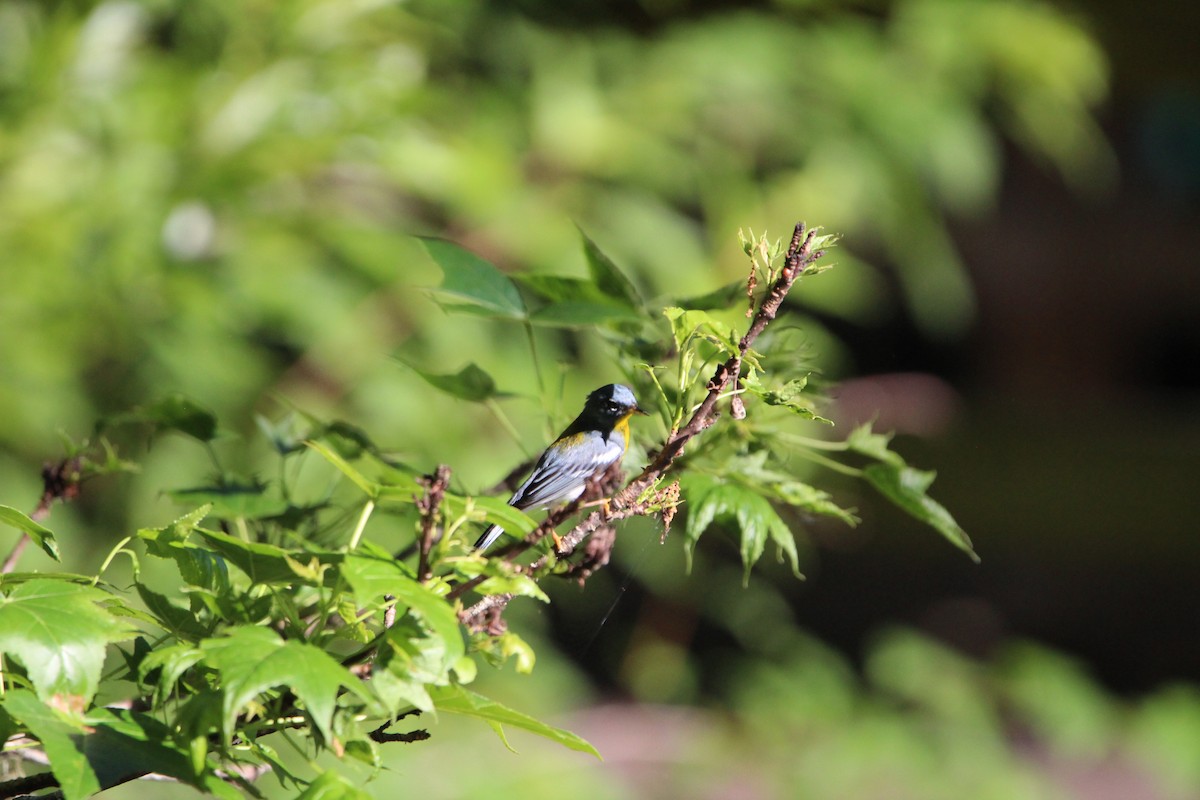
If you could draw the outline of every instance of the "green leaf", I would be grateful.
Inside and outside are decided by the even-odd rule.
[[[517,282],[539,298],[550,303],[569,302],[611,302],[593,281],[564,276],[541,273],[523,273],[512,276]]]
[[[507,276],[493,265],[454,243],[434,238],[420,238],[421,243],[443,272],[443,282],[434,292],[439,295],[465,302],[486,315],[510,319],[524,319],[526,315],[525,306],[515,285]]]
[[[529,575],[515,572],[512,564],[504,560],[489,559],[481,561],[464,561],[456,566],[457,574],[466,580],[481,575],[488,577],[474,589],[478,594],[485,595],[503,593],[531,597],[546,603],[550,602],[548,597]]]
[[[134,417],[152,423],[160,429],[175,430],[204,442],[210,441],[216,437],[217,423],[216,415],[182,395],[176,394],[161,399],[135,413]]]
[[[304,443],[345,475],[369,497],[375,499],[378,495],[379,489],[378,485],[367,478],[340,455],[323,442],[309,440]]]
[[[302,793],[296,796],[296,800],[373,800],[373,796],[365,792],[333,771],[327,770],[310,783]]]
[[[591,744],[575,734],[548,725],[520,712],[511,709],[459,686],[434,687],[430,693],[436,708],[440,711],[471,716],[488,722],[507,745],[501,726],[508,725],[528,731],[561,744],[569,749],[590,754],[600,758],[599,754]]]
[[[796,577],[802,578],[794,537],[790,529],[763,495],[730,479],[702,474],[692,474],[681,477],[680,483],[689,510],[685,528],[685,549],[689,562],[699,537],[715,520],[735,521],[739,529],[739,546],[744,568],[744,581],[748,582],[750,570],[763,554],[768,539],[779,547],[781,557],[786,557]]]
[[[771,469],[765,464],[769,451],[762,450],[745,455],[726,459],[724,471],[738,480],[777,501],[808,512],[836,518],[851,526],[856,525],[859,520],[850,512],[837,505],[829,493],[797,480],[785,473]]]
[[[412,705],[423,711],[431,711],[433,707],[427,685],[444,685],[448,683],[450,670],[460,662],[448,664],[445,641],[439,637],[427,635],[413,618],[407,617],[400,620],[388,630],[379,648],[370,688],[378,694],[393,714],[404,705]]]
[[[492,377],[474,363],[470,363],[458,372],[451,374],[437,374],[424,371],[409,363],[403,362],[432,386],[454,397],[471,402],[482,402],[489,399],[512,396],[507,393],[499,392]]]
[[[23,531],[54,560],[61,561],[56,541],[52,532],[17,509],[4,505],[0,505],[0,522]]]
[[[147,715],[123,710],[100,708],[89,713],[85,722],[93,730],[84,738],[84,751],[102,786],[106,788],[126,782],[133,776],[152,773],[173,777],[206,793],[230,800],[239,800],[243,794],[208,770],[198,779],[192,768],[189,752],[175,743],[173,733],[165,724]]]
[[[599,247],[580,228],[580,233],[591,279],[605,296],[622,303],[633,309],[641,309],[644,303],[633,283]]]
[[[21,584],[5,597],[0,597],[0,653],[14,657],[23,664],[39,698],[54,702],[62,707],[82,709],[95,696],[108,643],[128,638],[133,632],[96,603],[109,599],[109,595],[99,589],[61,581],[38,579]]]
[[[452,518],[466,513],[471,509],[470,519],[498,524],[506,531],[515,535],[524,535],[533,531],[539,525],[528,514],[508,504],[504,499],[497,497],[464,497],[447,493],[444,498],[444,503],[447,514]]]
[[[903,458],[898,454],[888,449],[892,435],[874,433],[869,422],[854,429],[848,437],[846,443],[850,451],[873,458],[881,462],[899,467],[906,465]]]
[[[149,612],[160,627],[177,638],[195,642],[208,634],[206,627],[200,624],[191,610],[174,605],[167,597],[152,590],[138,582],[137,589],[138,593]]]
[[[682,351],[693,337],[699,337],[713,344],[722,352],[729,355],[737,354],[739,338],[729,325],[710,316],[707,312],[699,310],[687,310],[676,307],[663,308],[663,313],[671,323],[673,336],[677,349]]]
[[[341,574],[353,589],[357,601],[364,605],[380,602],[384,595],[390,595],[416,615],[430,630],[433,634],[445,643],[445,662],[441,669],[448,669],[466,652],[457,615],[450,603],[414,579],[400,562],[358,554],[353,554],[346,557],[341,567]]]
[[[50,762],[51,769],[66,800],[83,800],[99,792],[102,786],[82,747],[85,731],[82,719],[75,720],[48,706],[27,690],[9,690],[3,697],[3,706],[10,715],[21,722],[40,742]]]
[[[813,410],[809,397],[805,392],[808,378],[799,378],[790,380],[778,388],[772,389],[764,385],[755,370],[749,368],[742,378],[743,386],[769,405],[783,408],[807,419],[833,425],[830,420],[819,415]]]
[[[736,513],[741,535],[741,552],[744,569],[743,584],[748,584],[751,569],[761,556],[768,538],[780,548],[781,556],[787,556],[795,577],[802,578],[798,563],[798,556],[794,538],[790,529],[766,499],[754,491],[744,490],[739,498]]]
[[[917,519],[931,526],[978,564],[980,559],[966,533],[942,505],[928,496],[926,492],[936,476],[936,472],[919,470],[909,466],[882,463],[867,466],[864,470],[864,476],[870,484],[891,501]]]
[[[180,677],[203,658],[203,654],[199,649],[183,643],[157,647],[145,657],[138,666],[138,681],[146,681],[155,670],[161,670],[159,677],[154,683],[154,693],[159,704],[163,702],[171,695]]]
[[[641,322],[644,318],[641,312],[611,303],[601,302],[570,301],[554,303],[539,309],[530,316],[530,321],[535,324],[551,327],[572,328],[583,328],[601,325]]]
[[[322,649],[297,641],[285,641],[269,628],[254,626],[232,628],[223,636],[202,641],[199,646],[206,665],[220,672],[223,724],[226,740],[231,736],[238,712],[255,696],[273,687],[284,686],[291,690],[303,704],[314,724],[328,742],[333,740],[332,717],[340,687],[344,686],[369,702],[371,698],[359,680]]]
[[[197,529],[197,533],[220,555],[243,571],[254,584],[292,584],[304,582],[294,569],[289,559],[290,551],[271,544],[255,542],[247,542],[220,532],[201,529]]]

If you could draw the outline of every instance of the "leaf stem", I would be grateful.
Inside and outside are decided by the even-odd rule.
[[[348,545],[348,551],[356,550],[367,523],[375,507],[375,500],[369,499],[365,504],[360,515],[354,531]]]

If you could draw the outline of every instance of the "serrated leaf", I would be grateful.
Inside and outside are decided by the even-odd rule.
[[[692,338],[698,336],[715,345],[721,352],[732,355],[738,352],[738,337],[730,326],[722,321],[711,317],[707,312],[700,310],[688,310],[676,307],[669,307],[662,310],[672,326],[673,336],[677,349],[682,350]]]
[[[371,686],[393,713],[407,703],[423,711],[430,711],[434,708],[427,689],[431,685],[444,685],[448,683],[450,671],[462,658],[452,664],[447,662],[446,644],[440,637],[428,635],[413,618],[405,618],[389,629],[379,649]]]
[[[191,610],[174,605],[167,597],[152,590],[138,582],[137,589],[139,596],[157,624],[175,637],[193,642],[207,635],[208,631],[197,620]]]
[[[685,499],[685,506],[688,510],[684,528],[684,548],[689,573],[696,544],[700,537],[716,518],[726,515],[732,508],[730,504],[732,499],[726,492],[727,482],[715,476],[699,473],[685,473],[680,479],[681,490]]]
[[[420,238],[421,243],[443,272],[443,282],[433,293],[464,302],[485,315],[511,319],[523,319],[526,315],[525,306],[515,285],[506,275],[493,265],[467,250],[451,242],[433,238]]]
[[[322,649],[302,642],[282,640],[272,629],[255,626],[245,626],[232,629],[223,636],[202,641],[199,645],[206,665],[220,672],[223,729],[228,740],[239,712],[259,694],[274,687],[287,687],[303,704],[314,724],[328,742],[333,740],[332,718],[340,688],[344,686],[368,702],[372,699],[357,678]]]
[[[685,524],[685,552],[690,559],[700,535],[716,520],[735,521],[739,530],[739,548],[744,568],[744,580],[748,581],[750,570],[761,557],[768,540],[773,541],[788,560],[797,578],[804,577],[799,570],[798,556],[792,532],[765,497],[758,492],[729,479],[703,474],[684,475],[680,480],[689,515]]]
[[[357,554],[347,555],[341,567],[341,575],[351,585],[359,604],[379,603],[384,595],[392,595],[397,601],[415,614],[445,645],[445,663],[442,668],[447,669],[466,653],[458,618],[451,604],[411,577],[404,566],[397,561]]]
[[[980,559],[966,533],[957,523],[947,509],[926,494],[935,476],[936,472],[919,470],[905,465],[885,464],[868,465],[864,470],[864,476],[873,487],[899,507],[917,519],[931,526],[978,564]]]
[[[54,699],[66,707],[83,707],[95,696],[108,643],[131,637],[132,631],[97,604],[109,599],[109,595],[98,589],[73,583],[40,579],[19,584],[8,596],[0,596],[0,653],[13,657],[23,664],[39,698],[46,701]]]
[[[622,303],[633,309],[643,308],[643,301],[633,283],[606,254],[602,252],[593,240],[580,229],[580,233],[591,279],[605,296]]]
[[[180,432],[204,442],[210,441],[216,437],[217,421],[215,414],[180,394],[175,394],[160,399],[148,406],[133,413],[133,417],[152,423],[159,429],[172,430]]]
[[[188,644],[182,643],[162,646],[149,653],[138,666],[138,681],[145,681],[155,669],[161,670],[160,675],[154,686],[156,700],[160,703],[170,696],[179,680],[187,670],[191,668],[203,658],[203,652]]]
[[[765,498],[751,490],[743,489],[736,502],[736,517],[740,530],[740,549],[744,570],[743,584],[748,584],[751,569],[761,557],[768,539],[776,543],[784,555],[788,556],[791,566],[796,577],[803,577],[799,570],[797,551],[791,530]]]
[[[901,467],[905,465],[903,458],[898,454],[888,449],[892,437],[888,434],[874,433],[870,423],[866,423],[853,430],[845,441],[850,451],[873,458],[886,464]]]
[[[742,380],[744,387],[769,405],[783,408],[807,419],[833,425],[832,421],[819,415],[812,409],[809,399],[809,395],[805,393],[807,378],[793,379],[774,389],[767,387],[759,378],[756,371],[748,370]]]
[[[271,544],[255,542],[247,542],[220,532],[201,529],[197,529],[197,534],[202,537],[216,553],[239,568],[256,584],[294,584],[302,582],[289,561],[290,551]]]
[[[482,402],[489,399],[508,397],[512,395],[498,391],[494,380],[489,374],[474,363],[470,363],[458,372],[451,374],[440,374],[424,371],[409,363],[403,362],[429,384],[443,392],[457,398],[471,402]]]
[[[7,691],[3,698],[3,704],[8,713],[23,724],[41,743],[65,800],[83,800],[99,792],[102,787],[81,746],[85,731],[82,720],[74,720],[48,706],[27,690],[18,689]]]
[[[460,686],[434,687],[430,693],[436,708],[440,711],[471,716],[488,722],[503,737],[501,726],[506,725],[522,729],[556,742],[570,749],[600,757],[599,753],[590,743],[573,733],[548,725],[520,712],[511,709]]]
[[[309,440],[304,443],[339,470],[365,493],[368,497],[373,498],[378,496],[379,489],[378,485],[368,479],[337,452],[323,442]]]
[[[0,505],[0,522],[22,531],[26,534],[48,555],[56,561],[61,561],[56,541],[52,532],[17,509],[4,505]]]

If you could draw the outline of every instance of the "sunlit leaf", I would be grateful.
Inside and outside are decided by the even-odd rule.
[[[846,443],[850,451],[876,459],[884,463],[896,466],[903,466],[905,462],[900,455],[888,449],[892,436],[873,432],[870,422],[854,429],[847,438]]]
[[[468,507],[472,510],[472,518],[500,525],[506,531],[515,535],[524,535],[533,531],[539,523],[523,511],[508,504],[504,499],[497,497],[473,497],[467,498],[447,493],[444,501],[447,514],[453,517],[467,512]]]
[[[23,663],[39,698],[46,701],[57,697],[63,706],[82,709],[96,693],[107,645],[111,642],[129,638],[132,632],[124,624],[98,605],[109,598],[108,594],[98,589],[73,583],[41,579],[21,583],[6,596],[0,596],[0,652]]]
[[[18,510],[5,505],[0,505],[0,523],[8,525],[24,532],[53,559],[57,561],[61,560],[59,554],[58,547],[53,534],[51,531]]]
[[[942,505],[928,496],[926,492],[937,473],[889,463],[880,463],[867,466],[864,470],[864,476],[880,493],[917,519],[931,526],[978,564],[980,559],[966,533]]]
[[[352,588],[358,601],[362,604],[378,603],[386,595],[391,595],[402,605],[411,611],[445,644],[444,669],[448,668],[464,654],[465,647],[459,622],[451,604],[414,579],[404,565],[397,561],[358,554],[346,556],[341,568],[341,574]]]
[[[600,757],[595,748],[579,736],[564,730],[553,727],[459,686],[434,687],[430,693],[436,708],[441,711],[472,716],[490,723],[503,739],[502,726],[510,726],[525,730],[556,742],[570,749]]]
[[[272,629],[255,626],[244,626],[232,629],[222,636],[202,641],[198,647],[204,655],[204,664],[220,672],[223,724],[227,737],[232,731],[235,719],[244,706],[257,695],[274,687],[286,687],[296,695],[326,740],[332,740],[332,717],[338,694],[343,686],[367,700],[371,699],[359,681],[322,649],[297,641],[284,641]]]
[[[768,405],[784,408],[807,419],[832,424],[830,420],[817,414],[812,407],[811,395],[805,392],[807,384],[807,378],[792,379],[775,388],[768,388],[761,380],[755,370],[747,370],[742,379],[743,386]]]
[[[21,722],[41,743],[65,800],[83,800],[99,792],[102,786],[82,747],[86,729],[81,718],[76,720],[48,706],[30,692],[18,689],[7,691],[3,698],[3,706],[12,717]]]

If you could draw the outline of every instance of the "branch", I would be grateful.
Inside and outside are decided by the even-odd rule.
[[[419,564],[417,574],[418,581],[423,583],[431,577],[429,554],[436,541],[438,531],[437,526],[438,513],[449,483],[451,469],[445,465],[439,465],[432,475],[419,477],[417,482],[425,488],[424,496],[415,499],[415,503],[421,519],[421,533],[419,547]]]
[[[781,271],[766,293],[746,332],[739,342],[737,352],[719,365],[706,385],[707,393],[686,424],[670,434],[649,465],[601,508],[593,512],[560,540],[559,556],[568,556],[590,535],[617,520],[648,513],[647,508],[662,500],[661,494],[673,491],[677,500],[678,487],[668,487],[647,500],[645,496],[670,469],[690,441],[715,423],[718,417],[717,402],[730,385],[739,383],[743,360],[757,339],[774,319],[796,280],[807,268],[824,255],[824,251],[812,249],[816,238],[816,228],[806,232],[804,222],[796,225]],[[469,630],[492,630],[504,625],[498,615],[513,597],[505,594],[487,596],[460,614],[460,619]],[[535,574],[545,567],[548,559],[544,556],[529,568]],[[740,402],[734,406],[734,416],[744,415]]]
[[[47,463],[42,468],[43,493],[36,508],[29,516],[35,522],[42,522],[49,516],[52,504],[57,500],[68,502],[79,495],[82,478],[82,461],[78,456],[61,460],[53,464]],[[28,534],[23,533],[0,567],[0,574],[8,574],[14,570],[29,541]]]

